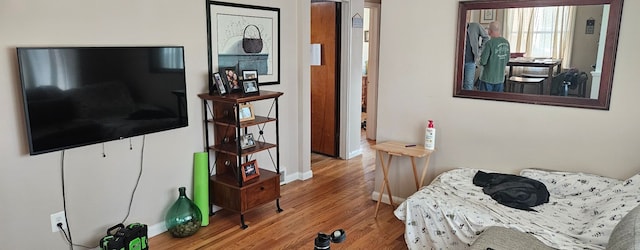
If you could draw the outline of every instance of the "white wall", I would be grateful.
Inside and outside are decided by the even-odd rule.
[[[51,233],[49,215],[63,209],[61,186],[61,151],[29,157],[27,148],[15,46],[66,46],[183,45],[185,49],[189,127],[147,135],[144,156],[144,170],[127,223],[140,222],[150,225],[162,224],[167,208],[177,199],[177,188],[183,186],[192,187],[192,154],[203,149],[202,105],[196,94],[205,92],[208,72],[207,55],[205,1],[153,1],[149,0],[129,1],[120,0],[104,1],[63,0],[55,1],[34,0],[30,1],[0,0],[0,73],[0,113],[4,118],[0,126],[0,222],[0,249],[68,249],[60,233]],[[126,214],[129,200],[139,169],[142,137],[132,138],[133,149],[129,151],[129,140],[124,140],[104,143],[107,158],[102,158],[102,144],[67,150],[65,154],[65,181],[68,215],[74,243],[95,246],[108,227],[120,222]],[[308,20],[308,4],[290,0],[276,0],[270,1],[246,0],[237,2],[281,8],[281,85],[264,86],[262,89],[285,92],[284,96],[280,98],[281,164],[293,178],[297,178],[310,171],[308,128],[303,128],[299,121],[309,118],[301,116],[301,86],[308,88],[308,71],[300,71],[300,60],[307,60],[308,42],[300,43],[307,29],[299,20]],[[300,145],[308,151],[300,151]]]
[[[640,10],[640,1],[625,1],[622,19],[610,110],[604,111],[457,98],[452,98],[458,1],[411,1],[411,5],[403,1],[382,1],[378,129],[378,141],[397,140],[421,144],[427,119],[434,119],[437,130],[436,151],[431,158],[428,181],[435,175],[452,168],[465,167],[488,169],[511,173],[515,173],[524,168],[541,168],[594,173],[617,178],[627,178],[640,170],[640,154],[638,154],[640,137],[637,126],[640,121],[640,97],[640,86],[637,82],[637,59],[640,54],[635,45],[640,41],[640,35],[633,26],[640,21],[640,15],[633,15]],[[406,197],[415,191],[414,184],[402,180],[411,180],[410,162],[406,159],[393,161],[391,172],[391,189],[395,196]],[[376,191],[381,182],[381,173],[378,167]]]
[[[342,0],[342,49],[341,53],[343,57],[341,63],[342,70],[340,92],[340,149],[339,156],[343,159],[350,159],[361,154],[360,143],[360,137],[362,82],[362,57],[363,35],[363,27],[354,27],[352,23],[353,17],[360,18],[364,17],[364,0]]]

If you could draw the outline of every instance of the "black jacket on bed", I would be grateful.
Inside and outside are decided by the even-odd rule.
[[[536,211],[530,208],[550,201],[549,200],[549,193],[545,185],[539,181],[524,177],[515,175],[495,173],[486,173],[482,171],[478,171],[473,179],[473,184],[482,187],[484,193],[490,196],[499,203],[509,207],[529,211]]]

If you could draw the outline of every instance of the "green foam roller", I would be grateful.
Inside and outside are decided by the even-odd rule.
[[[207,226],[209,223],[209,194],[208,183],[209,179],[208,162],[208,152],[198,152],[194,154],[194,171],[193,175],[194,179],[194,202],[200,210],[202,214],[202,226]]]

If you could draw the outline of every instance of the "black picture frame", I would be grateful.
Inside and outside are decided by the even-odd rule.
[[[258,84],[264,85],[280,84],[280,75],[281,71],[280,62],[280,8],[232,3],[206,0],[208,47],[210,73],[216,68],[225,68],[234,67],[240,69],[257,69],[259,77]],[[245,39],[259,39],[262,43],[262,49],[258,52],[249,51],[243,46]]]
[[[241,80],[237,72],[238,72],[236,68],[223,68],[219,71],[222,72],[222,73],[227,85],[228,91],[229,93],[240,92],[242,91]]]
[[[219,72],[215,72],[214,74],[213,72],[212,79],[213,87],[218,94],[222,96],[228,94],[228,87],[227,87],[225,82]]]
[[[259,93],[259,87],[258,80],[256,79],[251,79],[249,80],[243,80],[242,82],[242,86],[243,94],[248,95],[260,94]]]
[[[254,69],[252,70],[242,70],[242,79],[245,80],[257,80],[258,78],[258,71]]]
[[[260,176],[258,162],[257,164],[257,160],[252,160],[242,164],[241,169],[242,176],[243,182],[246,182]]]

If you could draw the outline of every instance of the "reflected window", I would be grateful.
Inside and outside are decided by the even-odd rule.
[[[576,11],[576,6],[559,6],[557,7],[513,8],[505,10],[505,25],[504,36],[510,43],[512,52],[524,52],[527,57],[563,58],[563,65],[570,65],[570,58],[572,51]]]
[[[153,60],[152,65],[153,69],[159,71],[183,71],[184,69],[183,53],[183,49],[178,47],[170,47],[168,48],[157,48],[153,50],[152,55]]]

